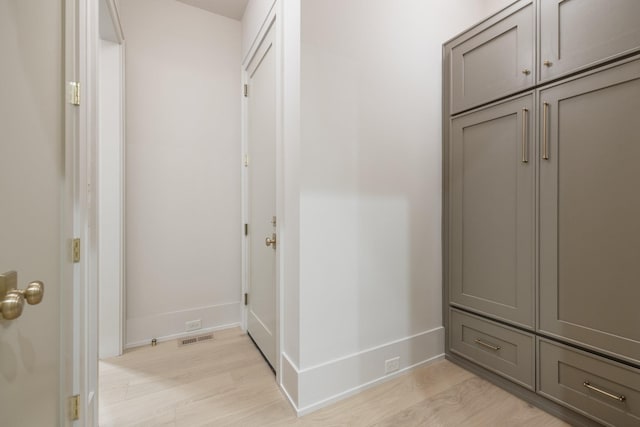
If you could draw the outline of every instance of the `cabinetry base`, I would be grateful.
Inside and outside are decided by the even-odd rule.
[[[569,409],[555,403],[535,393],[505,379],[465,359],[450,353],[445,353],[446,360],[450,361],[501,388],[521,399],[576,427],[597,427],[602,425],[581,415]]]

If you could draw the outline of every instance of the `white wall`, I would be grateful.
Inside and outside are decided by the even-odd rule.
[[[171,0],[122,0],[120,5],[123,28],[127,38],[126,63],[127,98],[126,107],[127,115],[126,184],[127,344],[148,343],[153,336],[161,338],[183,333],[185,321],[201,319],[203,328],[214,328],[239,322],[241,286],[240,143],[240,101],[241,23]]]
[[[440,1],[398,0],[345,0],[301,1],[301,101],[300,262],[300,349],[298,371],[298,406],[303,412],[344,392],[384,377],[384,360],[399,355],[401,369],[442,355],[444,351],[442,322],[441,273],[441,43],[486,16],[485,3],[474,0]]]

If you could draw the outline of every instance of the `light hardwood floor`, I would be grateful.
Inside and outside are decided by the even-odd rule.
[[[100,427],[145,426],[380,426],[517,426],[546,427],[567,426],[563,422],[528,404],[459,367],[444,360],[419,368],[337,403],[300,418],[296,417],[288,402],[276,385],[273,374],[247,336],[237,328],[214,333],[215,340],[178,348],[176,341],[131,350],[122,356],[100,362]]]

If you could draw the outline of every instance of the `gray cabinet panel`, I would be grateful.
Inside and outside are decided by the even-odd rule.
[[[450,327],[449,327],[451,351],[475,362],[532,390],[534,389],[534,335],[511,328],[456,310],[450,310]]]
[[[450,302],[527,327],[533,328],[534,276],[534,184],[535,164],[533,94],[527,95],[451,119],[450,167]]]
[[[539,380],[538,389],[540,394],[586,415],[606,425],[620,427],[640,425],[640,371],[599,357],[545,340],[541,338],[538,343],[539,353]]]
[[[640,0],[540,0],[539,39],[539,66],[538,75],[541,81],[545,81],[634,51],[640,49]]]
[[[521,2],[516,11],[503,18],[499,17],[481,32],[456,41],[450,45],[452,102],[451,106],[453,114],[533,86],[535,82],[534,72],[535,44],[534,34],[535,10],[533,2]]]
[[[561,337],[601,350],[640,364],[640,204],[640,66],[639,59],[540,91],[541,141],[543,152],[546,140],[549,158],[540,162],[540,330]]]

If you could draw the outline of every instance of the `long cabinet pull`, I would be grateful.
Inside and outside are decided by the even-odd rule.
[[[620,402],[624,402],[627,398],[623,395],[617,395],[610,393],[595,386],[591,385],[589,381],[583,381],[583,386],[591,390],[606,396],[612,399],[616,400]]]
[[[475,343],[495,351],[497,351],[501,349],[501,347],[492,345],[485,342],[479,339],[475,339]]]
[[[545,160],[549,160],[548,145],[548,137],[547,120],[549,104],[545,101],[543,104],[543,149],[542,158]]]
[[[528,114],[529,110],[523,107],[522,112],[522,163],[528,163],[528,135],[527,131],[528,127]]]

